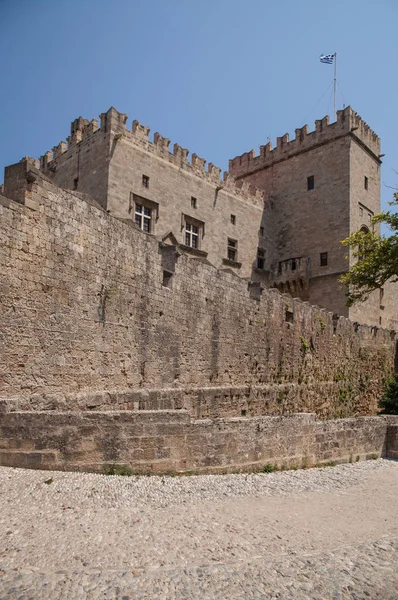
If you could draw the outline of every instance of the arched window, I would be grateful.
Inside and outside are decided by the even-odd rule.
[[[359,252],[360,252],[359,259],[359,260],[363,260],[365,257],[364,250],[361,244],[358,248]],[[366,225],[362,225],[359,231],[366,234],[370,232],[369,228]]]

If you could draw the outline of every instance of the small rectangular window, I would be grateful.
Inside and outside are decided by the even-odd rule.
[[[159,212],[159,204],[147,198],[142,197],[130,192],[128,211],[136,225],[142,230],[154,234]]]
[[[286,309],[285,316],[285,318],[286,322],[291,323],[295,322],[294,321],[294,312],[290,310]]]
[[[260,248],[258,248],[257,255],[257,268],[263,270],[265,266],[265,253],[264,249]]]
[[[197,208],[197,199],[195,197],[191,197],[191,207],[195,209]]]
[[[151,209],[141,204],[135,203],[135,222],[138,227],[145,232],[150,233],[151,231],[151,220],[152,216],[151,213]]]
[[[147,188],[149,187],[149,177],[145,175],[142,175],[142,185]]]
[[[383,297],[384,299],[384,288],[380,288],[380,295],[379,302],[381,311],[382,309],[383,311],[385,307],[384,306]]]
[[[328,253],[326,252],[320,254],[320,266],[327,266],[328,264]]]
[[[295,271],[297,267],[297,263],[296,259],[292,259],[291,263],[291,267],[292,271]]]
[[[367,176],[365,176],[364,179],[364,186],[365,190],[368,190],[369,181]]]
[[[282,262],[279,262],[278,265],[278,274],[281,274],[282,272]]]
[[[74,179],[73,185],[73,189],[76,190],[77,190],[78,186],[78,177]]]
[[[264,227],[262,226],[260,226],[260,231],[259,229],[260,236],[262,236],[263,238],[264,234]]]
[[[228,238],[228,244],[227,248],[228,256],[228,260],[232,261],[237,262],[237,249],[238,241],[234,240]]]
[[[236,216],[232,214],[231,213],[230,219],[232,224],[235,225],[236,223]]]
[[[307,177],[307,190],[313,190],[315,186],[314,178],[313,174],[312,176]]]
[[[196,250],[201,250],[201,246],[202,240],[204,236],[205,230],[205,223],[199,220],[192,216],[186,215],[182,213],[181,218],[181,228],[183,236],[183,245]]]
[[[172,279],[173,275],[174,274],[168,271],[164,270],[163,271],[163,279],[162,283],[163,287],[167,287],[170,288],[171,286]]]

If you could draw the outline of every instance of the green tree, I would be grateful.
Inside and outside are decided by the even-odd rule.
[[[371,292],[382,287],[386,281],[398,282],[398,212],[384,211],[374,216],[372,220],[373,225],[384,223],[390,228],[391,235],[387,237],[379,234],[374,231],[365,231],[361,230],[352,234],[346,239],[342,243],[350,248],[353,256],[357,260],[347,273],[340,277],[340,282],[347,286],[347,305],[351,307],[354,303],[366,300]],[[394,193],[394,200],[389,206],[398,206],[398,193]]]
[[[379,404],[382,409],[382,414],[398,414],[398,373],[394,373],[391,377],[387,382],[384,392]]]

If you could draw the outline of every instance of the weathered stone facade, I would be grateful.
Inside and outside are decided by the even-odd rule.
[[[9,412],[0,414],[1,439],[0,444],[0,465],[57,470],[75,470],[104,472],[109,465],[128,466],[136,473],[161,474],[177,472],[186,473],[220,473],[261,468],[268,463],[280,468],[297,468],[323,464],[351,462],[382,457],[396,458],[398,454],[398,417],[365,417],[327,421],[317,421],[314,414],[296,414],[288,416],[225,419],[213,420],[208,419],[192,420],[186,411],[96,412]]]
[[[168,152],[170,141],[156,133],[153,142],[149,142],[149,129],[134,121],[131,132],[126,129],[127,116],[112,108],[106,113],[101,115],[101,129],[95,120],[89,123],[81,118],[72,123],[68,149],[64,141],[40,159],[41,170],[60,187],[88,193],[113,215],[135,224],[137,204],[148,209],[148,232],[168,243],[178,243],[181,251],[207,260],[217,267],[231,269],[243,277],[249,277],[256,265],[258,233],[263,217],[263,193],[243,183],[236,184],[227,173],[221,180],[220,169],[210,163],[205,171],[206,160],[193,154],[190,162],[188,158],[189,151],[175,144],[172,152]],[[196,248],[186,243],[186,223],[196,226],[198,230]],[[237,242],[235,261],[228,259],[228,239]],[[258,275],[266,279],[265,264]],[[266,243],[265,231],[262,246]]]
[[[148,130],[134,121],[132,133],[125,129],[126,116],[112,109],[101,117],[101,128],[80,118],[72,124],[71,138],[37,161],[27,158],[7,168],[0,204],[0,463],[16,466],[102,470],[107,462],[128,463],[138,472],[201,471],[212,472],[257,467],[268,462],[288,466],[384,455],[396,451],[396,423],[383,418],[349,418],[376,414],[382,384],[397,363],[396,332],[374,326],[361,325],[278,290],[278,275],[289,274],[289,290],[294,296],[317,297],[321,303],[346,310],[330,282],[345,262],[337,239],[348,234],[330,206],[325,210],[337,242],[325,250],[335,256],[324,274],[311,265],[323,246],[308,243],[308,235],[326,237],[327,227],[315,222],[302,238],[307,250],[299,255],[293,219],[283,226],[274,195],[264,198],[263,193],[226,175],[222,181],[215,166],[204,171],[204,161],[176,146],[169,154],[168,141],[155,133],[154,144],[148,141]],[[337,197],[351,175],[345,162],[349,152],[353,163],[362,161],[351,139],[344,134],[333,141]],[[275,168],[280,205],[287,211],[291,200],[286,186],[298,186],[295,175]],[[361,224],[359,199],[348,192],[339,206],[354,228]],[[315,185],[328,188],[327,158],[321,154],[314,163]],[[386,314],[397,299],[386,286],[384,299],[377,295],[374,307],[385,301]],[[316,192],[313,196],[314,214],[322,212],[322,196]],[[375,316],[370,302],[362,314],[371,323]],[[186,234],[198,235],[198,248],[186,243]],[[257,248],[264,249],[262,268],[257,264]],[[149,232],[142,231],[142,218],[150,219]],[[302,159],[292,155],[285,163]],[[228,256],[228,247],[238,255]]]
[[[273,289],[265,288],[188,255],[180,254],[177,246],[167,245],[112,216],[88,198],[81,198],[79,193],[61,190],[48,182],[28,159],[18,165],[25,174],[26,192],[18,188],[19,202],[3,198],[0,207],[0,245],[2,361],[0,397],[21,399],[38,409],[84,407],[83,393],[91,407],[113,403],[142,408],[186,408],[194,417],[276,414],[301,411],[314,412],[325,418],[375,413],[381,383],[394,366],[395,333],[375,327],[360,326]],[[94,392],[110,392],[109,396],[91,399]]]
[[[351,108],[337,111],[337,121],[329,125],[328,117],[315,122],[315,131],[309,134],[307,126],[296,130],[296,138],[290,142],[288,134],[279,138],[275,149],[269,144],[261,146],[259,157],[252,150],[230,161],[230,173],[239,180],[251,183],[265,192],[265,202],[271,209],[269,218],[273,221],[275,244],[270,284],[325,308],[359,322],[393,328],[398,327],[398,295],[393,285],[387,283],[384,290],[389,304],[381,300],[378,290],[366,302],[351,308],[346,307],[345,289],[337,282],[341,274],[347,271],[353,260],[340,241],[362,228],[371,228],[371,217],[380,212],[380,139]]]
[[[393,286],[386,284],[383,299],[375,292],[367,302],[349,309],[345,303],[345,292],[338,280],[351,264],[340,241],[361,227],[370,227],[370,218],[380,210],[380,142],[377,136],[349,106],[338,113],[336,123],[329,124],[328,116],[316,122],[315,132],[308,132],[308,125],[296,130],[296,138],[290,142],[288,134],[278,139],[275,150],[270,143],[261,147],[259,157],[252,151],[230,161],[229,173],[220,178],[220,169],[211,164],[205,169],[206,161],[193,153],[189,161],[189,151],[176,144],[169,152],[170,140],[157,133],[149,141],[149,128],[134,121],[130,132],[126,126],[128,116],[112,108],[100,115],[101,128],[95,119],[91,122],[81,117],[71,124],[71,136],[40,158],[40,169],[60,187],[87,193],[113,215],[131,222],[168,243],[179,245],[180,251],[208,260],[215,266],[232,270],[242,277],[261,282],[358,322],[390,328],[398,328],[398,300]]]

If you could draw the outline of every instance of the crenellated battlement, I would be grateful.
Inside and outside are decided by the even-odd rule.
[[[264,196],[263,192],[254,186],[246,183],[237,181],[227,172],[222,173],[221,169],[210,162],[206,166],[207,160],[198,156],[196,153],[192,153],[189,160],[190,151],[176,143],[173,146],[172,152],[170,152],[170,139],[162,136],[158,131],[153,135],[153,141],[149,140],[150,128],[134,120],[131,131],[126,129],[122,134],[135,145],[157,156],[178,167],[206,180],[210,183],[216,185],[218,191],[222,189],[229,193],[238,195],[246,200],[259,206],[263,206],[264,200]]]
[[[206,180],[216,186],[217,190],[224,190],[229,193],[238,195],[251,203],[262,207],[264,202],[264,195],[262,191],[251,185],[237,181],[227,172],[221,175],[221,169],[210,162],[206,167],[207,160],[193,153],[189,159],[190,151],[176,143],[170,152],[170,139],[162,136],[158,131],[153,135],[153,141],[149,140],[150,128],[134,120],[132,124],[131,130],[127,129],[126,123],[128,118],[126,114],[118,112],[115,108],[111,107],[107,112],[100,115],[101,128],[99,129],[97,119],[90,121],[80,116],[71,123],[71,132],[66,141],[62,141],[40,157],[40,168],[46,172],[54,170],[58,159],[69,152],[73,152],[79,144],[92,143],[94,134],[98,132],[113,134],[115,144],[122,137],[138,147],[178,167]]]
[[[315,131],[309,131],[308,125],[295,129],[295,139],[290,140],[288,134],[278,137],[275,148],[270,142],[261,146],[258,156],[253,149],[229,161],[229,172],[222,174],[220,168],[202,158],[176,143],[170,148],[170,139],[163,136],[157,131],[150,141],[150,128],[134,119],[130,130],[127,126],[128,116],[112,107],[107,112],[100,115],[101,128],[99,130],[98,119],[88,120],[80,116],[71,123],[70,135],[40,158],[40,168],[46,172],[54,171],[65,158],[81,144],[91,144],[99,131],[114,145],[121,138],[139,148],[162,159],[175,166],[207,181],[218,189],[242,197],[251,203],[262,206],[264,201],[264,193],[251,185],[239,183],[238,178],[329,142],[346,135],[351,135],[372,155],[378,160],[380,155],[380,141],[378,137],[356,112],[350,106],[337,112],[337,121],[330,124],[328,116],[315,121]]]
[[[91,140],[93,134],[98,131],[98,120],[93,118],[92,122],[80,117],[71,122],[71,134],[65,139],[68,141],[61,141],[58,145],[53,147],[51,151],[48,151],[39,158],[40,169],[44,171],[51,170],[51,162],[58,159],[64,154],[73,149],[81,142]]]
[[[329,115],[315,121],[315,130],[310,132],[307,124],[295,130],[295,138],[291,141],[288,134],[278,137],[275,149],[270,142],[260,147],[259,156],[252,150],[242,154],[229,161],[229,172],[236,177],[267,167],[275,163],[333,140],[346,135],[351,135],[359,141],[378,161],[380,153],[380,139],[350,106],[342,110],[337,111],[337,121],[329,124]]]

